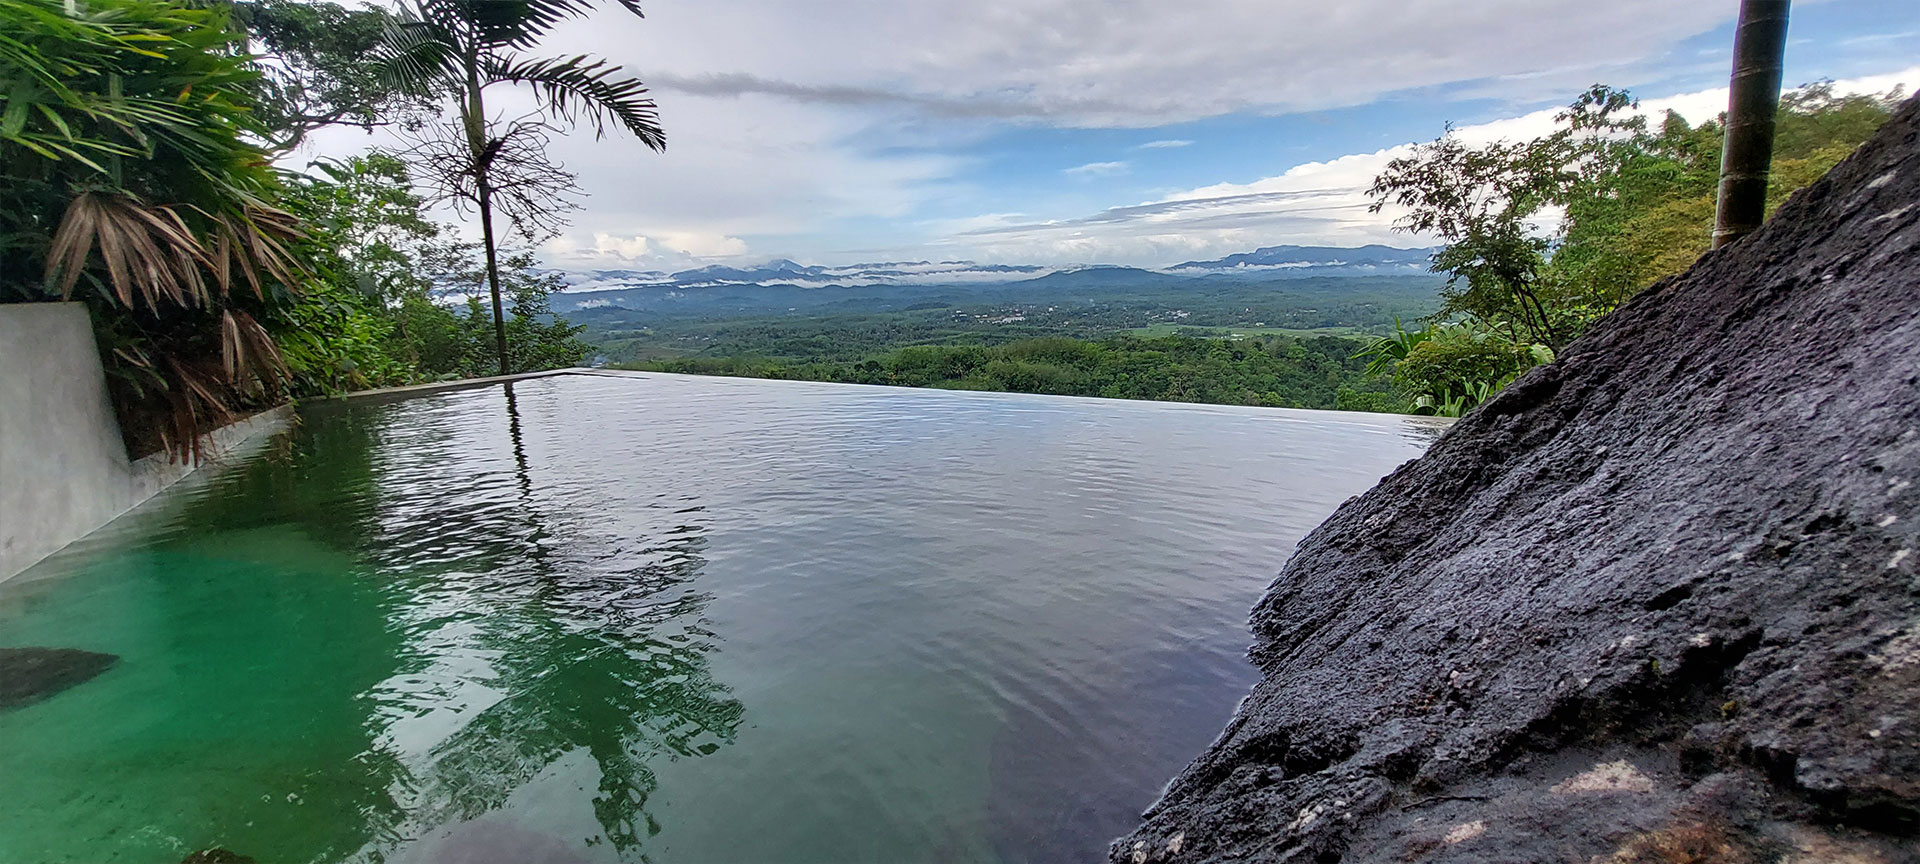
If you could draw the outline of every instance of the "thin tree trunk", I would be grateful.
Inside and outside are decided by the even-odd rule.
[[[511,375],[506,334],[504,323],[502,296],[499,277],[496,246],[492,223],[491,190],[483,176],[478,183],[479,211],[482,223],[488,283],[491,297],[499,375]]]
[[[470,153],[473,157],[478,207],[482,226],[487,278],[491,299],[499,375],[511,375],[497,258],[497,246],[493,228],[490,177],[490,160],[483,156],[487,148],[486,119],[477,51],[466,56],[467,102],[462,117]]]
[[[1715,248],[1723,247],[1758,229],[1764,220],[1790,6],[1790,0],[1743,0],[1734,49],[1734,62],[1713,242]]]

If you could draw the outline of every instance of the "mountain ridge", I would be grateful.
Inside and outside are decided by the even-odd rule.
[[[1171,285],[1203,278],[1282,279],[1315,276],[1375,276],[1427,274],[1432,249],[1403,249],[1374,244],[1360,247],[1270,246],[1209,261],[1187,261],[1160,269],[1098,263],[1055,266],[1032,264],[982,264],[970,261],[889,261],[830,266],[806,265],[781,257],[756,265],[717,264],[677,271],[624,269],[558,270],[565,285],[564,292],[589,303],[588,294],[635,289],[677,290],[740,287],[847,288],[897,286],[973,286],[1026,284],[1102,286],[1150,284]]]
[[[1377,244],[1370,244],[1359,247],[1342,247],[1285,245],[1271,246],[1208,261],[1189,261],[1166,268],[1171,271],[1195,269],[1216,271],[1249,268],[1292,269],[1331,267],[1372,267],[1394,269],[1413,268],[1426,273],[1435,248],[1413,248],[1405,249]]]

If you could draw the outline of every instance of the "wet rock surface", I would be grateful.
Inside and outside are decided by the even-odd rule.
[[[67,648],[0,648],[0,710],[28,704],[45,698],[95,677],[113,665],[119,659],[114,655]]]
[[[1796,196],[1765,229],[1648,291],[1457,425],[1425,455],[1342,507],[1299,548],[1253,614],[1254,659],[1265,675],[1218,740],[1174,781],[1137,831],[1111,846],[1113,861],[1520,862],[1920,862],[1920,396],[1920,101],[1909,101],[1881,133],[1825,179]]]

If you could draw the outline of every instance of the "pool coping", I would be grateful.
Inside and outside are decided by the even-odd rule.
[[[400,401],[417,397],[531,380],[570,375],[616,378],[645,378],[659,376],[755,381],[783,381],[834,386],[871,388],[875,387],[927,391],[941,391],[945,388],[913,387],[804,379],[770,379],[748,376],[702,375],[694,373],[673,373],[600,367],[565,367],[557,369],[355,391],[330,397],[317,397],[299,401],[295,407],[349,402],[375,404]],[[1459,418],[1331,409],[1271,408],[1282,411],[1401,418],[1441,431],[1451,428]],[[943,391],[948,392],[1003,392],[1007,395],[1171,405],[1270,408],[1270,406],[1249,406],[1220,403],[1196,403],[1058,394],[1016,393],[1008,391]]]
[[[556,369],[489,377],[460,379],[419,384],[354,391],[334,396],[319,397],[303,400],[299,404],[322,404],[330,402],[376,402],[397,401],[420,396],[478,388],[497,384],[574,374],[590,374],[601,371],[588,367],[567,367]]]

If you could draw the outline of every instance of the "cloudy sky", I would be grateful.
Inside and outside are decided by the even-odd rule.
[[[1595,81],[1632,88],[1649,105],[1704,119],[1723,109],[1737,0],[808,0],[650,0],[644,21],[610,8],[553,34],[544,53],[601,55],[624,65],[653,87],[670,140],[664,156],[622,138],[575,134],[555,143],[554,152],[591,194],[567,231],[544,248],[549,263],[574,268],[663,268],[786,257],[808,263],[961,259],[1007,263],[1108,262],[1155,266],[1282,243],[1426,245],[1366,213],[1360,189],[1399,147],[1435,137],[1450,121],[1475,138],[1533,134],[1550,122],[1552,110]],[[1795,5],[1788,55],[1788,84],[1833,78],[1852,90],[1920,84],[1920,4],[1912,0],[1802,0]],[[336,130],[314,145],[321,154],[344,155],[378,140]]]

